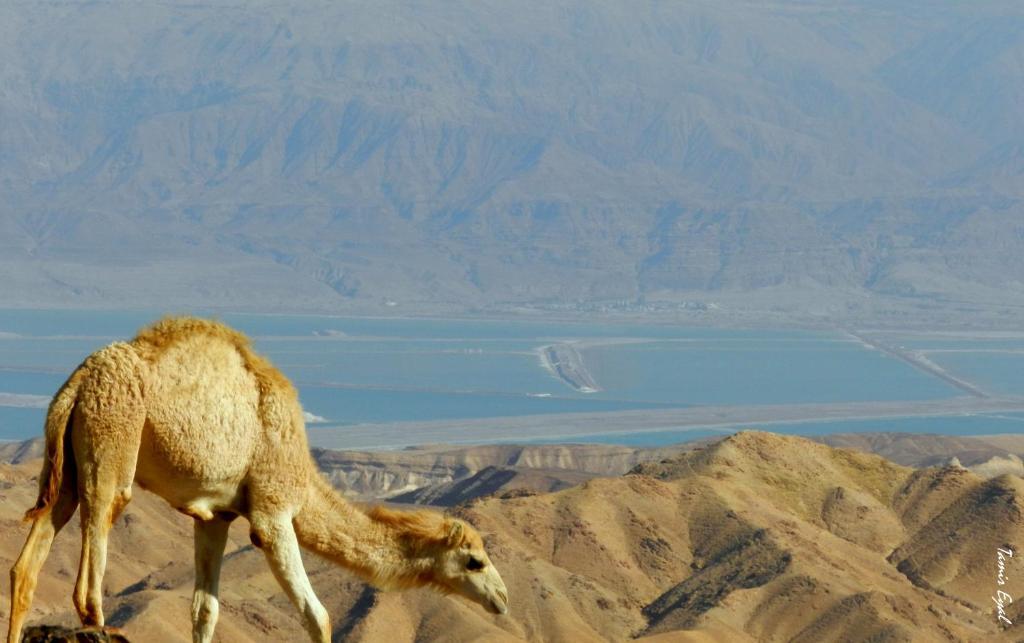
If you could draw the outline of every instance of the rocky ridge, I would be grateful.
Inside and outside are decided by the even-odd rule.
[[[604,640],[643,639],[759,641],[947,641],[1018,640],[1024,612],[1011,605],[1007,616],[1018,624],[1003,631],[993,615],[994,552],[1000,547],[1024,547],[1024,490],[1020,479],[1005,475],[986,480],[956,465],[913,469],[868,454],[775,434],[744,432],[714,443],[638,465],[625,475],[593,478],[560,491],[527,490],[472,498],[455,511],[481,529],[508,584],[513,607],[509,618],[490,617],[467,603],[426,592],[380,593],[367,588],[345,572],[308,558],[313,583],[333,616],[336,634],[359,640]],[[132,636],[184,641],[191,578],[188,521],[148,494],[140,493],[113,531],[107,613]],[[241,528],[232,531],[222,588],[221,635],[236,640],[279,638],[301,631],[291,609]],[[63,534],[44,572],[33,620],[71,622],[68,597],[77,558],[75,538]],[[31,502],[36,461],[0,467],[7,488],[0,490],[5,538],[0,543],[0,562],[9,563],[22,542],[16,512]]]

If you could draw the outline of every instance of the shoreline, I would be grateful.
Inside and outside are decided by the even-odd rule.
[[[848,335],[863,344],[866,348],[876,350],[906,363],[921,372],[939,379],[949,385],[969,395],[979,398],[986,399],[992,397],[991,394],[970,382],[949,372],[928,358],[923,350],[906,350],[854,331],[847,331]]]
[[[729,434],[747,430],[771,430],[772,426],[857,421],[986,416],[999,412],[1024,413],[1024,398],[983,399],[962,397],[937,403],[897,402],[879,403],[875,402],[754,406],[742,407],[702,407],[586,413],[575,413],[466,419],[450,421],[416,421],[372,424],[326,425],[315,422],[306,430],[310,447],[344,451],[395,451],[443,445],[455,447],[513,445],[615,444],[631,448],[655,448],[680,444],[705,437],[701,433]],[[694,433],[692,438],[683,437],[665,445],[630,444],[629,434],[654,434],[658,433]],[[978,438],[1024,435],[1024,426],[1018,431],[974,433],[962,432],[934,434]],[[0,445],[16,444],[42,438],[41,433],[21,438],[0,438]],[[623,442],[590,441],[600,437],[623,437]],[[928,435],[933,433],[897,430],[884,432]],[[793,433],[806,436],[829,435],[822,432],[813,434]],[[1023,417],[1009,418],[1024,423]]]
[[[970,416],[996,412],[1024,412],[1024,398],[978,398],[965,396],[941,401],[870,402],[740,406],[714,406],[585,413],[574,413],[450,420],[321,426],[308,432],[311,446],[334,449],[381,450],[399,449],[427,444],[516,444],[539,441],[559,441],[566,442],[598,436],[622,436],[633,433],[658,433],[738,430],[745,427],[857,420],[898,419],[919,417]]]

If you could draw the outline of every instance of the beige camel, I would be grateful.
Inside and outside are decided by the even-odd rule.
[[[218,323],[190,318],[165,319],[143,331],[130,343],[113,343],[90,356],[67,380],[51,403],[46,422],[46,453],[37,505],[25,515],[33,523],[26,543],[11,573],[12,592],[8,643],[17,643],[30,606],[39,573],[54,538],[81,502],[82,554],[73,602],[83,624],[103,626],[101,591],[109,529],[130,500],[133,482],[165,499],[179,511],[194,518],[195,554],[195,588],[192,609],[193,641],[210,641],[217,620],[219,574],[230,521],[240,515],[249,520],[251,542],[262,550],[276,578],[298,610],[313,641],[330,641],[329,617],[315,595],[302,565],[300,545],[353,571],[379,588],[426,587],[464,596],[495,613],[507,612],[507,589],[484,550],[480,535],[466,523],[428,511],[408,512],[354,506],[338,495],[318,473],[308,450],[301,408],[294,387],[267,361],[253,352],[246,337]]]

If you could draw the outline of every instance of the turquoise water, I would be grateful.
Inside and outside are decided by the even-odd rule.
[[[607,388],[609,394],[630,399],[663,403],[671,401],[716,405],[800,403],[854,401],[930,400],[951,397],[956,391],[942,380],[924,375],[906,363],[876,351],[866,350],[859,343],[828,335],[808,333],[806,337],[798,339],[737,341],[731,338],[693,343],[663,342],[633,345],[629,344],[595,348],[585,351],[585,360],[597,381]]]
[[[347,341],[308,342],[303,346],[285,348],[282,342],[259,340],[259,347],[287,374],[301,384],[344,384],[352,386],[434,390],[451,392],[562,393],[561,383],[541,369],[538,356],[529,348],[493,342],[483,345],[453,347],[449,345],[432,346],[398,341],[388,344]]]
[[[990,393],[1006,395],[1024,395],[1024,353],[980,352],[937,352],[927,354],[928,358],[945,369],[965,378]]]
[[[30,337],[65,336],[90,336],[94,337],[121,338],[132,336],[139,327],[154,320],[159,314],[141,311],[51,311],[29,310],[0,310],[0,337],[5,333],[13,333]]]
[[[888,344],[909,350],[922,352],[925,357],[945,370],[968,381],[992,395],[1024,395],[1024,335],[993,335],[964,338],[939,335],[915,335],[904,333],[880,333],[876,335]]]
[[[45,395],[52,395],[66,379],[67,374],[58,372],[42,372],[23,370],[0,370],[0,392],[9,393]],[[0,348],[0,355],[2,355],[2,348]]]
[[[962,394],[942,381],[837,333],[784,330],[730,330],[637,325],[335,317],[228,314],[221,318],[251,335],[259,349],[296,383],[306,410],[327,420],[322,427],[374,422],[420,421],[677,407],[708,404],[725,405],[943,399]],[[141,326],[160,316],[156,312],[0,310],[0,393],[52,394],[75,366],[91,352],[115,339],[129,339]],[[1006,392],[1024,392],[1024,361],[997,353],[936,353],[933,358],[951,371]],[[595,394],[578,393],[542,367],[538,348],[563,339],[578,341],[584,361],[603,390]],[[40,434],[43,410],[0,406],[0,439],[18,439]],[[950,345],[947,339],[895,337],[900,340],[922,342],[921,349]],[[668,439],[665,434],[631,434],[630,443]],[[804,431],[808,425],[773,425],[773,430]],[[999,348],[1014,347],[1023,340],[1000,340]],[[933,417],[922,422],[942,424]],[[961,424],[973,432],[976,424]],[[881,421],[892,431],[892,421]]]
[[[305,408],[329,419],[332,426],[342,424],[429,420],[445,420],[576,412],[616,411],[651,408],[650,404],[625,401],[592,400],[564,397],[536,398],[510,394],[490,393],[453,393],[441,391],[417,391],[386,389],[358,389],[300,386],[300,395]],[[313,431],[317,425],[310,425]]]

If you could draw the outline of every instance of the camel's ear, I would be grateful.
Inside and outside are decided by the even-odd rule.
[[[446,541],[446,544],[450,547],[456,547],[462,542],[464,534],[464,526],[460,520],[452,520],[448,530]]]

